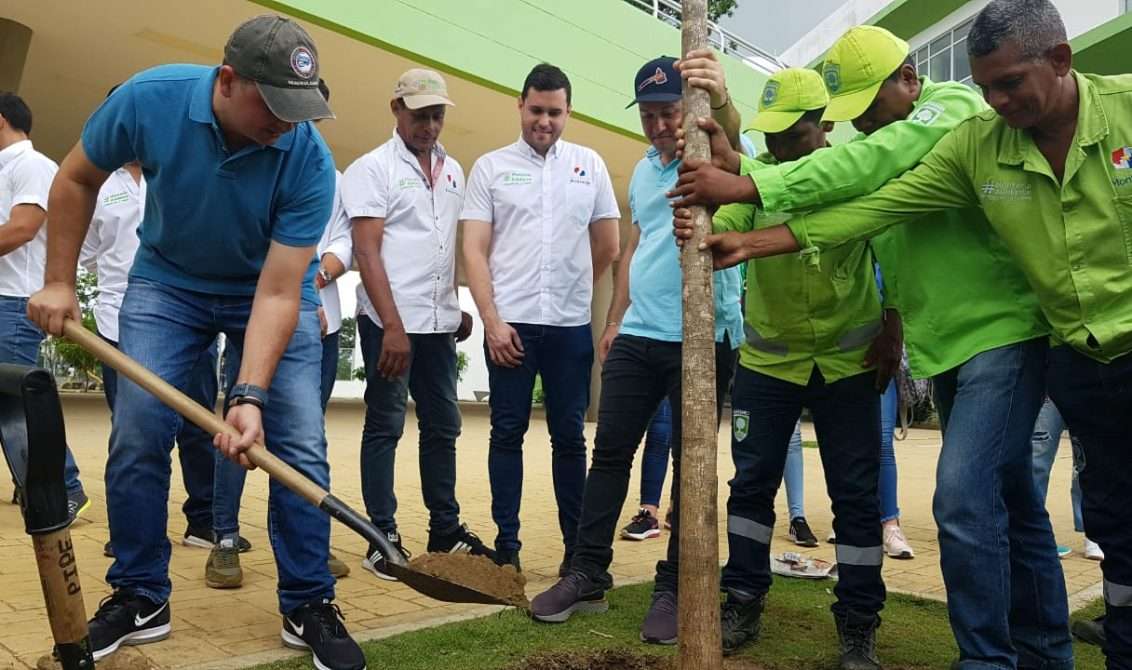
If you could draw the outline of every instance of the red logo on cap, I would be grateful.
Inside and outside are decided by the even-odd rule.
[[[655,73],[650,77],[642,81],[638,88],[638,92],[650,84],[663,85],[668,81],[667,76],[663,69],[657,66]]]

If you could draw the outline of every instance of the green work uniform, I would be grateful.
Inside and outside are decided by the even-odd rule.
[[[950,211],[931,210],[922,218],[933,225],[895,227],[870,241],[882,268],[886,287],[885,306],[895,307],[903,318],[905,343],[913,376],[930,377],[954,368],[984,351],[1047,335],[1050,329],[1041,314],[1036,296],[1001,240],[992,233],[975,202],[963,209]],[[772,211],[804,210],[865,196],[916,165],[955,127],[988,108],[978,95],[966,85],[950,82],[936,84],[922,77],[922,90],[909,117],[842,145],[821,149],[797,161],[771,167],[744,160],[741,171],[755,180],[765,209]]]
[[[1132,77],[1073,74],[1079,89],[1079,116],[1060,184],[1028,132],[1011,128],[992,111],[981,113],[956,127],[916,168],[867,197],[809,216],[797,217],[787,224],[803,247],[830,248],[843,243],[867,238],[896,223],[920,221],[906,230],[926,228],[938,218],[924,215],[949,208],[981,207],[995,233],[1007,247],[1035,291],[1057,343],[1065,343],[1092,359],[1107,363],[1132,349]],[[962,282],[974,299],[996,289],[984,284],[975,284],[955,271],[950,281]]]
[[[738,362],[748,369],[801,386],[807,385],[816,364],[827,384],[866,371],[862,363],[868,346],[882,328],[882,313],[868,245],[864,242],[841,246],[823,255],[820,264],[810,263],[802,253],[754,260],[747,263],[744,337]],[[789,215],[760,213],[753,204],[731,204],[720,208],[713,217],[713,230],[745,232],[782,223]],[[774,162],[770,153],[756,159],[762,162]]]

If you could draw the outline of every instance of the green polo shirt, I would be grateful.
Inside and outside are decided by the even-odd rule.
[[[882,269],[886,286],[885,306],[897,308],[903,318],[905,343],[913,376],[923,379],[957,367],[983,351],[1047,335],[1049,330],[1030,285],[1004,245],[990,230],[981,211],[973,204],[954,211],[933,211],[917,215],[933,225],[899,226],[884,233],[856,236],[857,240],[873,237],[871,244]],[[975,91],[955,82],[935,83],[923,77],[921,93],[909,117],[845,144],[821,149],[800,160],[772,167],[745,160],[740,173],[752,176],[766,209],[779,211],[810,209],[867,195],[917,165],[952,130],[988,108]],[[839,215],[822,213],[823,220],[833,220]]]
[[[873,269],[872,256],[865,242],[840,246],[823,254],[819,264],[800,254],[752,260],[747,264],[744,336],[738,363],[749,369],[799,385],[807,385],[815,364],[828,384],[866,370],[862,363],[868,346],[882,328],[882,314]],[[720,208],[713,217],[713,230],[745,232],[782,223],[789,215],[760,213],[752,204],[732,204]],[[769,163],[775,161],[769,153],[757,159]]]
[[[795,219],[787,224],[803,247],[830,248],[846,242],[867,238],[891,225],[905,221],[930,222],[935,219],[922,215],[948,208],[981,207],[993,231],[1003,241],[1030,282],[1052,327],[1054,342],[1063,343],[1103,363],[1132,351],[1132,77],[1073,74],[1079,88],[1079,110],[1076,130],[1060,185],[1028,133],[1011,128],[993,112],[982,113],[957,126],[915,169],[871,195],[836,208]],[[992,288],[972,285],[972,293],[985,294]],[[918,223],[906,229],[931,227]]]

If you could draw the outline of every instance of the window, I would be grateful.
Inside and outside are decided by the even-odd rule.
[[[1132,5],[1132,0],[1121,0],[1121,14],[1128,13]]]
[[[934,81],[942,81],[953,80],[973,87],[967,53],[966,40],[974,19],[971,19],[945,32],[941,35],[913,52],[917,70],[921,75],[925,75]],[[1122,0],[1127,6],[1132,0]]]

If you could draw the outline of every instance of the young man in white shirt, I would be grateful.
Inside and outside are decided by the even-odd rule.
[[[28,298],[43,286],[46,245],[46,216],[48,193],[58,165],[34,149],[29,136],[32,125],[32,112],[23,100],[13,93],[3,92],[0,96],[0,363],[34,366],[37,362],[39,346],[45,335],[26,315]],[[65,474],[69,513],[75,518],[91,504],[83,489],[72,453],[68,447],[66,455]]]
[[[361,445],[362,492],[368,515],[396,546],[402,546],[395,519],[394,469],[395,451],[403,432],[408,392],[414,397],[420,434],[419,455],[422,494],[430,515],[428,552],[467,552],[494,558],[494,553],[460,521],[456,495],[456,442],[462,421],[456,399],[457,370],[456,343],[471,335],[471,315],[461,312],[456,291],[455,254],[456,226],[463,195],[464,175],[460,164],[438,143],[447,107],[452,106],[442,77],[431,70],[411,69],[399,77],[390,106],[396,125],[391,139],[353,162],[342,178],[342,202],[351,222],[354,252],[363,281],[358,288],[358,330],[366,373],[366,416]],[[394,579],[385,569],[385,558],[371,545],[362,566],[386,580]]]
[[[586,450],[582,424],[588,404],[594,351],[590,321],[592,290],[619,252],[618,223],[620,214],[606,165],[595,151],[560,139],[571,110],[571,85],[563,71],[546,63],[535,66],[525,80],[518,102],[521,136],[516,142],[482,156],[472,169],[461,217],[464,228],[464,253],[469,285],[484,322],[491,409],[489,464],[493,517],[499,530],[495,542],[499,562],[519,566],[519,513],[523,476],[522,443],[529,424],[535,376],[542,376],[548,426],[551,439],[553,481],[565,551],[563,570],[573,553],[586,478]]]

